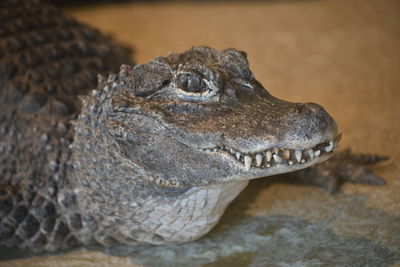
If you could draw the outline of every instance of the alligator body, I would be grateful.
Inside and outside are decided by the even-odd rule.
[[[73,131],[70,121],[75,118],[81,107],[76,96],[85,93],[97,84],[97,73],[107,73],[111,71],[117,71],[121,63],[126,63],[129,56],[126,51],[114,45],[95,30],[78,23],[56,8],[37,1],[7,1],[0,2],[0,23],[1,27],[0,40],[0,89],[0,196],[1,200],[0,209],[1,226],[0,235],[1,243],[8,246],[34,247],[39,248],[52,243],[74,243],[74,238],[68,239],[68,226],[59,220],[60,216],[56,199],[59,190],[66,181],[66,165],[70,157],[69,145],[73,139]]]
[[[339,138],[336,124],[323,108],[313,103],[290,103],[271,96],[253,76],[249,68],[245,53],[232,49],[218,51],[205,47],[195,47],[183,53],[159,57],[146,64],[134,66],[122,65],[118,75],[100,76],[97,82],[97,73],[114,73],[122,63],[130,63],[126,51],[114,45],[96,31],[76,22],[56,9],[36,1],[5,1],[1,9],[0,56],[0,242],[2,246],[52,251],[87,244],[146,243],[155,244],[178,243],[194,240],[208,232],[218,221],[227,206],[245,187],[250,179],[299,170],[321,162],[333,155]],[[302,177],[317,176],[322,173],[332,178],[340,168],[340,176],[351,180],[351,172],[356,167],[360,170],[356,176],[374,184],[382,181],[355,163],[380,160],[372,157],[352,157],[346,154],[345,168],[336,161],[301,172]]]

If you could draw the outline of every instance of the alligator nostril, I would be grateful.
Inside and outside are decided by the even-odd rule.
[[[308,104],[302,104],[298,106],[297,105],[297,109],[296,107],[297,114],[302,115],[310,115],[312,113],[312,109],[311,109],[306,105]]]
[[[321,108],[318,104],[312,103],[307,103],[303,105],[305,106],[310,110],[313,112],[317,112],[321,110]]]
[[[317,113],[321,111],[321,107],[318,105],[314,103],[306,103],[298,106],[296,111],[298,112],[296,113],[307,116]]]

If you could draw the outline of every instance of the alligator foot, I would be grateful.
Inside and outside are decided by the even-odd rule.
[[[323,187],[330,193],[335,193],[343,182],[358,183],[376,185],[385,185],[386,183],[383,179],[375,175],[367,166],[389,159],[386,157],[369,154],[352,154],[350,149],[345,149],[345,150],[337,153],[330,159],[320,164],[300,171],[296,173],[296,178],[302,182],[307,184],[311,184]]]

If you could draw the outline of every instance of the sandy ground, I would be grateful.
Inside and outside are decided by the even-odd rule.
[[[256,217],[271,214],[292,216],[318,223],[332,217],[339,210],[350,206],[344,200],[357,196],[364,196],[360,204],[364,210],[377,210],[399,222],[400,218],[400,48],[400,2],[396,0],[349,0],[289,1],[257,1],[237,2],[223,1],[171,2],[107,4],[73,7],[66,10],[81,21],[91,25],[112,36],[118,42],[133,48],[135,62],[143,63],[158,55],[165,55],[168,51],[181,52],[194,45],[205,45],[220,49],[231,47],[246,51],[255,77],[275,96],[292,101],[320,103],[336,119],[343,134],[342,147],[350,147],[356,152],[381,154],[390,156],[390,160],[374,168],[375,172],[386,179],[387,185],[382,187],[348,184],[343,186],[340,194],[331,196],[319,188],[267,181],[254,181],[231,206],[232,210],[223,218],[222,223],[229,224],[230,219],[240,214]],[[373,229],[355,224],[354,220],[376,220],[372,218],[361,218],[371,213],[355,214],[351,215],[341,215],[330,221],[327,227],[339,235],[349,237],[364,237],[375,241],[394,251],[400,252],[400,229],[386,224],[385,218],[372,223],[370,227],[382,227],[383,234],[378,235]],[[2,262],[2,266],[119,266],[133,265],[128,258],[107,256],[101,252],[90,252],[80,251],[57,256]]]

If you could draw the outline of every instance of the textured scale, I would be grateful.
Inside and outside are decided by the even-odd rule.
[[[120,64],[129,62],[129,55],[125,50],[114,45],[95,30],[79,23],[67,16],[58,9],[44,4],[39,1],[7,1],[0,2],[0,179],[0,245],[40,248],[53,243],[61,247],[69,247],[78,241],[70,232],[70,228],[80,229],[82,223],[79,214],[72,214],[69,219],[60,217],[55,197],[58,189],[65,182],[66,163],[70,155],[68,147],[72,140],[71,119],[75,118],[80,109],[80,103],[76,96],[96,87],[98,73],[107,73],[119,69]],[[52,249],[58,248],[51,245]]]

